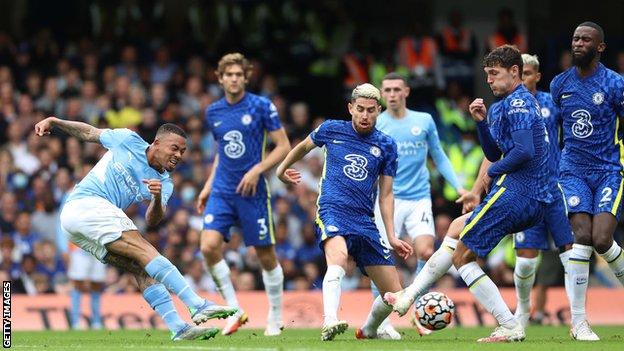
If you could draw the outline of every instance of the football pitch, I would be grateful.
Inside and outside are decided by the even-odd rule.
[[[100,350],[104,351],[131,350],[299,350],[407,350],[411,351],[426,350],[523,350],[554,350],[558,347],[562,350],[624,350],[624,326],[611,326],[609,327],[594,327],[594,331],[601,337],[601,341],[592,343],[583,343],[570,340],[567,327],[531,327],[527,329],[527,339],[522,343],[478,345],[475,340],[490,333],[491,328],[450,328],[422,338],[410,329],[402,329],[403,339],[399,341],[379,340],[355,340],[353,328],[341,335],[331,342],[320,342],[319,337],[320,329],[297,329],[285,330],[281,336],[273,338],[263,337],[262,330],[244,329],[229,337],[219,336],[213,339],[202,341],[171,342],[167,332],[159,330],[89,331],[60,332],[56,331],[36,332],[13,332],[12,348],[34,350]]]

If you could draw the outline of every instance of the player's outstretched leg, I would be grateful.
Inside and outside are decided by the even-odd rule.
[[[459,235],[464,226],[466,221],[472,213],[468,213],[457,218],[451,223],[447,234],[441,246],[431,257],[426,263],[424,267],[415,278],[413,282],[406,288],[396,293],[389,292],[384,295],[384,299],[393,306],[393,310],[402,316],[406,314],[416,298],[426,292],[429,287],[444,275],[452,265],[452,257],[457,245]]]
[[[397,340],[401,340],[401,334],[394,328],[390,322],[390,317],[386,317],[380,324],[377,330],[377,337],[380,339]],[[375,284],[371,280],[371,291],[375,302],[380,295],[379,291]]]
[[[527,327],[530,315],[531,304],[530,301],[530,296],[535,280],[535,275],[539,259],[537,258],[538,253],[536,249],[516,249],[517,253],[516,262],[514,270],[514,279],[517,302],[515,316],[519,323],[525,328]]]
[[[331,341],[338,335],[343,333],[347,330],[348,326],[347,322],[343,320],[338,320],[337,315],[341,293],[341,281],[345,274],[345,268],[347,263],[348,255],[347,247],[345,239],[341,236],[335,236],[324,241],[324,248],[327,265],[327,270],[324,278],[322,291],[323,299],[324,321],[321,332],[321,341]]]
[[[267,318],[267,326],[264,333],[265,336],[275,336],[280,335],[284,327],[282,316],[282,310],[283,290],[284,276],[282,268],[279,263],[275,252],[274,245],[262,247],[256,247],[256,251],[262,267],[262,274],[263,282],[268,299],[269,305],[269,310]]]
[[[368,316],[362,328],[356,330],[356,338],[360,339],[373,338],[379,338],[377,332],[382,322],[387,319],[389,315],[392,311],[392,307],[383,300],[381,296],[377,296],[374,301]],[[391,291],[397,291],[401,288],[398,273],[395,266],[385,265],[377,265],[373,266],[366,266],[365,269],[367,274],[375,284],[380,289],[380,293],[384,293]]]

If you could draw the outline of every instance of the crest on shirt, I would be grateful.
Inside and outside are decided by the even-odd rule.
[[[578,206],[580,202],[580,198],[579,197],[575,195],[576,196],[571,196],[568,200],[568,204],[570,207],[574,207]]]
[[[246,114],[242,116],[241,121],[244,125],[249,125],[252,121],[252,116],[248,114]]]
[[[545,107],[544,107],[540,110],[543,118],[547,118],[550,117],[551,113],[549,108]]]
[[[515,108],[524,107],[526,103],[525,102],[524,100],[520,99],[513,99],[510,101],[510,105]]]
[[[381,151],[378,147],[374,146],[373,145],[370,149],[370,152],[373,156],[378,157],[381,155]]]
[[[598,92],[594,94],[593,93],[592,100],[595,105],[601,105],[604,100],[604,95],[602,92]]]
[[[411,130],[411,134],[414,134],[412,135],[417,136],[421,134],[422,133],[422,129],[418,126],[413,126]]]

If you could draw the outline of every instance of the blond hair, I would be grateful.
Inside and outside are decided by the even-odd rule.
[[[351,101],[354,101],[358,98],[374,99],[379,103],[381,99],[380,91],[376,87],[369,83],[365,83],[357,86],[352,92]]]
[[[253,67],[250,63],[248,59],[241,53],[236,52],[234,53],[229,53],[225,55],[219,60],[217,69],[214,73],[221,78],[227,68],[232,65],[239,65],[243,69],[244,73],[246,79],[249,79],[252,73]]]
[[[529,65],[534,67],[536,71],[539,71],[539,64],[540,66],[539,60],[537,55],[523,54],[522,53],[522,58],[524,66],[525,65]]]

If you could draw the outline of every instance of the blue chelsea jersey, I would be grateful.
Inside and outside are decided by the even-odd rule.
[[[236,188],[247,171],[263,159],[267,140],[267,133],[281,128],[281,123],[275,106],[266,98],[246,92],[242,99],[234,104],[229,104],[224,97],[207,107],[205,115],[205,125],[210,129],[218,143],[218,150],[219,160],[212,189],[213,193],[228,195],[236,194]],[[262,176],[257,186],[262,187],[266,186]]]
[[[531,160],[515,171],[501,176],[495,180],[496,184],[515,190],[524,195],[539,201],[549,203],[553,200],[550,190],[555,180],[548,167],[549,158],[548,139],[544,122],[541,116],[539,104],[533,95],[521,84],[513,92],[503,99],[492,105],[488,111],[488,123],[491,135],[496,142],[504,157],[514,146],[511,133],[517,130],[532,130],[535,154]]]
[[[75,188],[67,198],[68,202],[75,199],[93,196],[104,198],[119,208],[124,210],[132,204],[150,200],[152,196],[146,185],[142,183],[142,179],[159,179],[162,184],[162,204],[167,203],[173,191],[173,184],[168,172],[160,173],[148,164],[146,152],[149,145],[137,134],[127,129],[104,129],[100,136],[100,142],[108,150],[95,166]]]
[[[558,108],[555,105],[550,94],[546,92],[538,91],[535,96],[535,97],[539,104],[541,115],[545,124],[549,140],[549,147],[550,155],[548,163],[550,169],[555,177],[558,177],[559,171],[559,163],[561,155],[560,143],[561,137],[561,115]]]
[[[560,110],[563,122],[563,138],[564,146],[561,157],[560,171],[581,171],[586,170],[609,171],[622,171],[623,167],[624,147],[622,141],[622,136],[619,130],[619,117],[624,116],[624,78],[618,74],[599,63],[597,68],[590,76],[582,78],[578,75],[576,67],[572,67],[554,78],[551,84],[551,94],[554,101]]]
[[[392,138],[376,129],[367,135],[361,135],[354,130],[351,121],[328,120],[322,124],[310,134],[312,141],[319,147],[324,147],[325,161],[322,178],[319,187],[318,212],[332,211],[334,216],[344,215],[346,221],[352,216],[373,216],[374,203],[376,196],[376,183],[380,175],[395,176],[397,167],[397,146]]]

